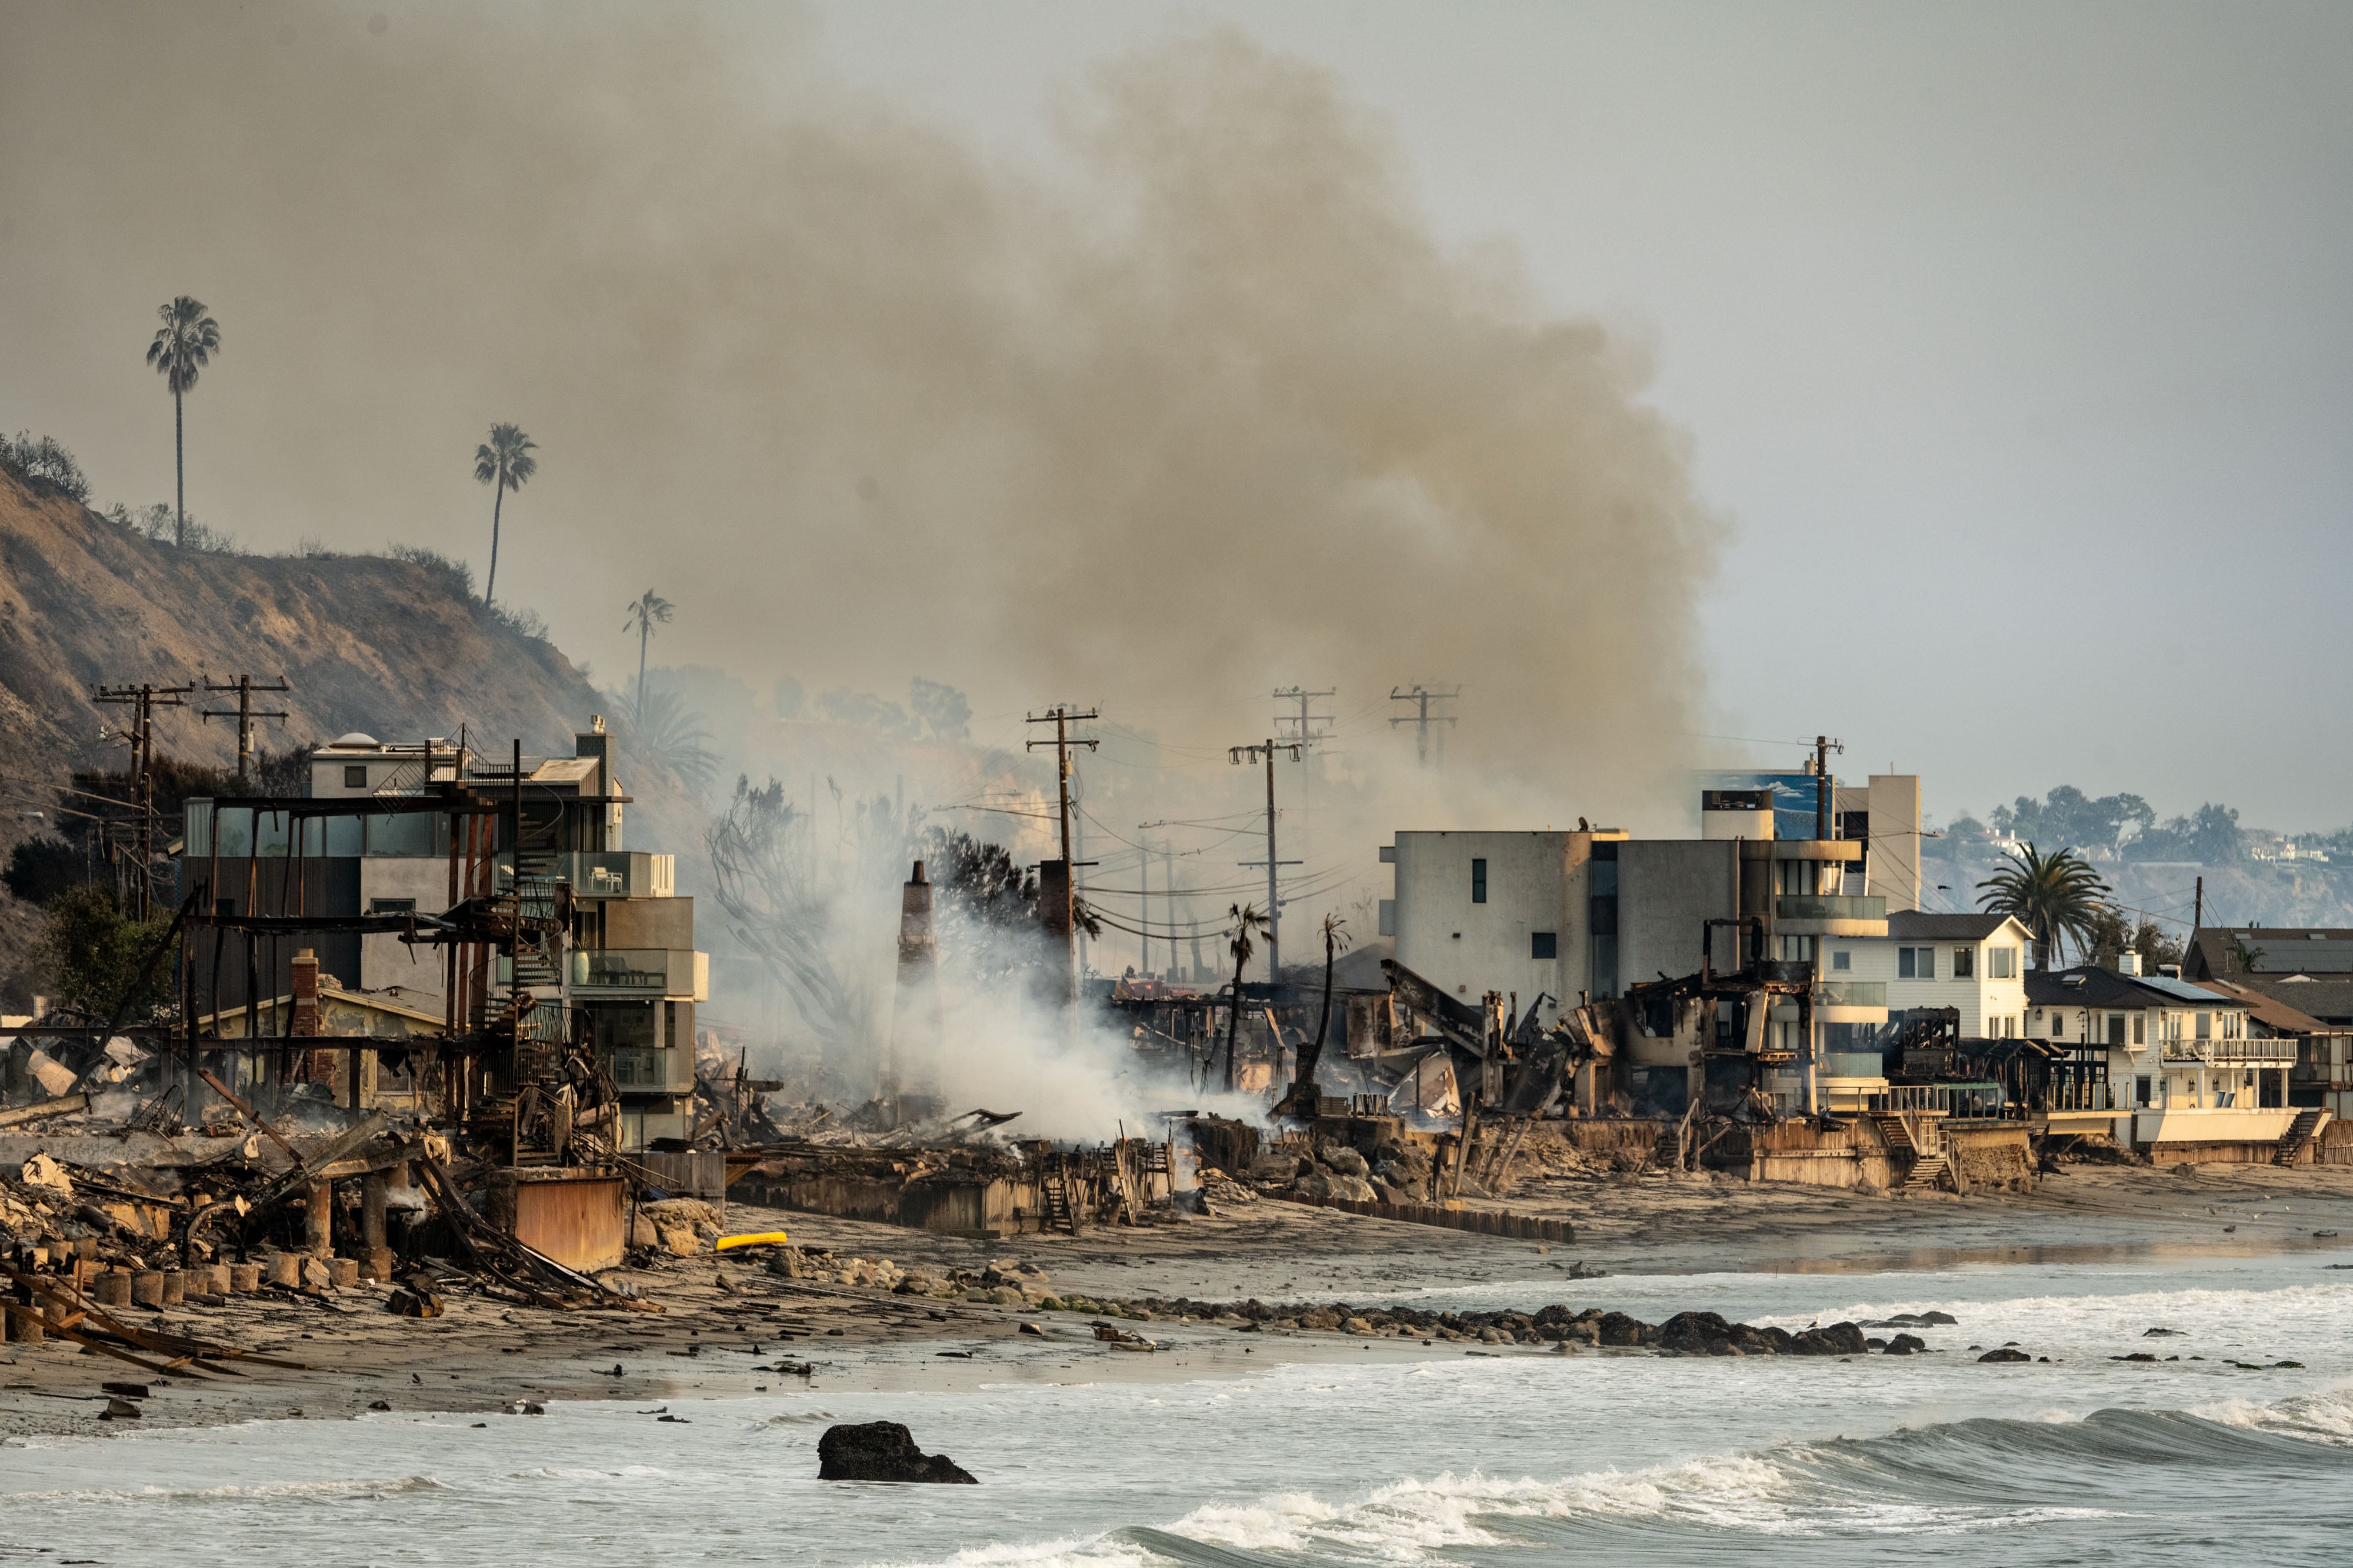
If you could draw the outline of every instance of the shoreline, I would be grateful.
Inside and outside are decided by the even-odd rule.
[[[1581,1240],[1568,1247],[1472,1235],[1271,1201],[1234,1205],[1177,1225],[981,1241],[810,1215],[730,1205],[732,1229],[786,1229],[815,1268],[856,1258],[934,1273],[1019,1265],[1031,1301],[949,1300],[766,1273],[762,1258],[706,1253],[616,1272],[663,1312],[548,1310],[449,1291],[443,1318],[411,1320],[385,1310],[388,1285],[360,1286],[327,1297],[250,1296],[134,1319],[310,1366],[306,1371],[242,1367],[243,1376],[155,1378],[61,1341],[0,1346],[0,1438],[91,1436],[253,1420],[353,1418],[380,1403],[396,1414],[480,1416],[527,1403],[719,1398],[805,1389],[966,1391],[990,1383],[1141,1381],[1237,1373],[1296,1361],[1465,1354],[1455,1342],[1171,1321],[1120,1321],[1164,1343],[1156,1354],[1122,1352],[1092,1339],[1092,1310],[1042,1312],[1033,1303],[1041,1289],[1113,1303],[1260,1301],[1290,1310],[1510,1291],[1513,1310],[1589,1307],[1595,1284],[1570,1272],[1581,1261],[1614,1276],[1804,1273],[1857,1275],[2037,1263],[2144,1262],[2304,1252],[2353,1265],[2353,1170],[2204,1165],[2188,1176],[2143,1167],[2077,1166],[2030,1196],[1871,1198],[1829,1190],[1665,1176],[1524,1184],[1514,1208],[1572,1219]],[[104,1381],[147,1383],[140,1417],[104,1420]],[[1556,1347],[1478,1345],[1472,1353],[1557,1354]],[[773,1369],[785,1363],[816,1363],[809,1379]]]

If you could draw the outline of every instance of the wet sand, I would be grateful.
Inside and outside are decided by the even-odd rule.
[[[967,1388],[1011,1380],[1071,1381],[1191,1376],[1308,1358],[1462,1354],[1459,1348],[1303,1331],[1239,1334],[1201,1322],[1133,1323],[1165,1347],[1156,1355],[1118,1352],[1092,1339],[1092,1315],[908,1295],[770,1275],[758,1255],[705,1255],[616,1273],[663,1312],[543,1310],[450,1291],[442,1319],[416,1321],[386,1312],[381,1285],[314,1298],[249,1297],[131,1319],[307,1365],[305,1372],[252,1367],[242,1376],[156,1378],[63,1342],[0,1346],[0,1436],[110,1432],[256,1419],[351,1417],[379,1400],[397,1411],[475,1412],[487,1421],[523,1402],[619,1398],[651,1410],[666,1399],[804,1388]],[[2315,1268],[2353,1260],[2353,1170],[2205,1165],[2189,1176],[2134,1167],[2073,1166],[2031,1196],[1888,1198],[1696,1177],[1557,1178],[1521,1183],[1513,1210],[1572,1220],[1578,1242],[1547,1245],[1407,1225],[1262,1198],[1167,1226],[979,1241],[737,1205],[728,1210],[730,1230],[786,1229],[801,1246],[936,1271],[1014,1260],[1044,1271],[1049,1289],[1107,1300],[1156,1298],[1319,1303],[1445,1287],[1525,1285],[1524,1309],[1582,1300],[1573,1266],[1645,1274],[1786,1270],[1842,1274],[1962,1266],[2313,1252]],[[103,1421],[102,1379],[149,1383],[139,1418]],[[811,1363],[808,1378],[773,1369],[781,1362]]]

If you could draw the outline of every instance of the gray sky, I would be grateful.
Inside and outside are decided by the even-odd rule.
[[[2353,761],[2344,700],[2353,647],[2342,629],[2353,511],[2353,6],[2119,5],[916,5],[863,0],[825,10],[824,49],[842,70],[1033,155],[1040,98],[1106,52],[1216,16],[1335,70],[1393,122],[1437,226],[1457,243],[1514,245],[1552,303],[1646,333],[1659,367],[1652,397],[1694,434],[1699,488],[1736,526],[1703,620],[1717,734],[1843,736],[1846,771],[1920,771],[1940,813],[2070,781],[2095,794],[2133,788],[2168,814],[2216,798],[2281,828],[2353,821],[2343,782]]]
[[[1289,480],[1353,418],[1403,424],[1410,494],[1367,459],[1330,496],[1326,531],[1373,516],[1410,532],[1450,452],[1530,395],[1585,410],[1641,459],[1579,493],[1566,542],[1514,532],[1529,495],[1577,489],[1585,460],[1513,446],[1465,515],[1505,518],[1421,633],[1416,668],[1376,667],[1344,616],[1300,650],[1233,647],[1232,626],[1144,649],[1153,672],[1215,646],[1236,717],[1261,723],[1268,680],[1338,681],[1374,697],[1393,679],[1470,678],[1497,720],[1594,748],[1658,749],[1599,684],[1655,707],[1704,669],[1705,699],[1663,721],[1691,736],[1844,738],[1843,772],[1918,771],[1938,814],[2057,784],[2141,791],[2168,816],[2218,798],[2281,828],[2345,823],[2340,601],[2348,498],[2353,9],[2332,7],[1022,4],[824,5],[805,16],[719,11],[738,68],[819,129],[740,165],[804,205],[772,218],[754,183],[681,195],[681,170],[733,170],[735,107],[706,112],[708,62],[619,35],[598,55],[591,11],[506,6],[477,36],[465,15],[321,3],[119,12],[23,4],[0,17],[0,424],[49,431],[80,452],[103,500],[169,497],[168,404],[136,358],[154,300],[185,288],[221,312],[230,348],[191,401],[191,509],[262,548],[411,540],[483,561],[484,506],[463,461],[488,417],[520,417],[541,437],[547,466],[510,512],[516,591],[607,677],[634,662],[617,608],[652,576],[687,610],[655,655],[894,691],[911,673],[970,683],[985,714],[1037,700],[1042,666],[1005,647],[1038,617],[979,575],[1008,612],[907,631],[911,668],[876,635],[892,541],[855,510],[896,507],[950,560],[961,439],[987,473],[1039,442],[1066,458],[1049,493],[1009,484],[970,515],[1049,514],[1032,571],[1122,474],[1087,418],[1103,384],[1021,338],[1088,301],[1165,299],[1148,253],[1119,253],[1110,285],[1075,239],[1026,243],[1027,179],[1085,181],[1069,127],[1124,105],[1128,192],[1167,191],[1179,236],[1195,191],[1182,153],[1134,144],[1139,125],[1231,124],[1181,53],[1103,86],[1104,65],[1230,24],[1270,50],[1326,69],[1364,119],[1314,143],[1345,183],[1383,137],[1451,270],[1420,257],[1377,188],[1341,216],[1405,258],[1371,285],[1465,388],[1558,320],[1603,321],[1609,354],[1554,366],[1487,408],[1343,409],[1347,358],[1297,363],[1315,418],[1267,434],[1269,402],[1147,451],[1211,510]],[[718,264],[725,242],[844,290],[788,300],[746,342],[814,343],[849,366],[882,343],[870,385],[768,375],[709,323],[776,292],[774,277]],[[1610,647],[1525,678],[1448,637],[1558,615],[1551,632]],[[762,493],[839,515],[844,566],[815,581],[745,504]],[[1730,531],[1701,528],[1619,399],[1623,383],[1688,437],[1689,484]],[[953,370],[1048,376],[946,399],[904,343],[911,321],[975,345]],[[1586,543],[1614,494],[1663,521],[1644,553]],[[957,433],[902,477],[880,469],[868,433],[941,426]],[[827,252],[827,205],[915,259],[885,276],[852,244]],[[1316,119],[1316,91],[1262,69],[1242,109]],[[1138,678],[1087,693],[1149,718],[1194,699]],[[1794,763],[1796,750],[1697,739],[1677,762]],[[1588,768],[1598,815],[1626,816],[1627,772]],[[994,268],[923,269],[923,247],[961,243]],[[1195,400],[1116,413],[1164,433]],[[1355,353],[1380,340],[1336,310],[1329,328]],[[1217,291],[1208,273],[1180,288],[1175,322]],[[1208,373],[1168,361],[1155,373],[1182,394]],[[1352,599],[1382,558],[1361,549],[1348,563]],[[721,472],[776,432],[773,464]],[[724,395],[690,410],[674,391],[708,383]],[[1089,353],[1132,311],[1090,319]],[[1079,220],[1040,196],[1039,230]],[[749,640],[745,605],[776,605]]]

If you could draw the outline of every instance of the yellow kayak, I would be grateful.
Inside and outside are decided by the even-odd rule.
[[[739,1235],[720,1237],[715,1244],[715,1250],[723,1251],[743,1247],[770,1245],[789,1245],[788,1235],[784,1230],[765,1233]]]

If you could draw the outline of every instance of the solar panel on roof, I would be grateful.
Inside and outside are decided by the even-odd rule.
[[[2192,984],[2162,976],[2143,976],[2137,979],[2137,984],[2187,1001],[2212,1004],[2226,1000],[2216,993]]]

